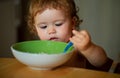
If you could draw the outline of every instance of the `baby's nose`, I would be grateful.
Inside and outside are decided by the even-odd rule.
[[[54,34],[56,31],[54,27],[49,27],[48,30],[49,35],[50,34]]]

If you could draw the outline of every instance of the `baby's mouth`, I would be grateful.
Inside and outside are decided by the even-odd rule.
[[[58,38],[57,37],[53,37],[48,40],[57,41],[58,41]]]

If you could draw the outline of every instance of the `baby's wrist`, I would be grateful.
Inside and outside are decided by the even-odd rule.
[[[88,56],[92,53],[90,52],[94,52],[92,50],[97,46],[95,44],[91,42],[91,44],[90,42],[88,46],[87,44],[87,47],[85,49],[81,50],[81,53],[86,56]]]
[[[95,46],[92,42],[88,42],[90,43],[86,45],[84,49],[80,50],[83,51],[87,51],[94,47]]]

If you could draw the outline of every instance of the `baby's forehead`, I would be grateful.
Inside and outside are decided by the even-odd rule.
[[[69,16],[70,14],[70,12],[68,12],[64,9],[60,8],[47,8],[40,10],[38,9],[35,14],[36,17],[37,14],[41,14],[47,11],[47,10],[51,11],[49,10],[54,11],[55,10],[60,12],[66,16]]]

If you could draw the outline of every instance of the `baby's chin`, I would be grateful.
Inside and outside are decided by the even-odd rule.
[[[61,42],[65,42],[65,41],[58,39],[53,39],[49,41],[56,41]]]
[[[56,39],[47,39],[50,41],[55,41],[68,43],[69,41],[70,40],[66,40]]]
[[[49,41],[57,41],[62,42],[59,40],[54,40],[56,39],[52,40]]]

